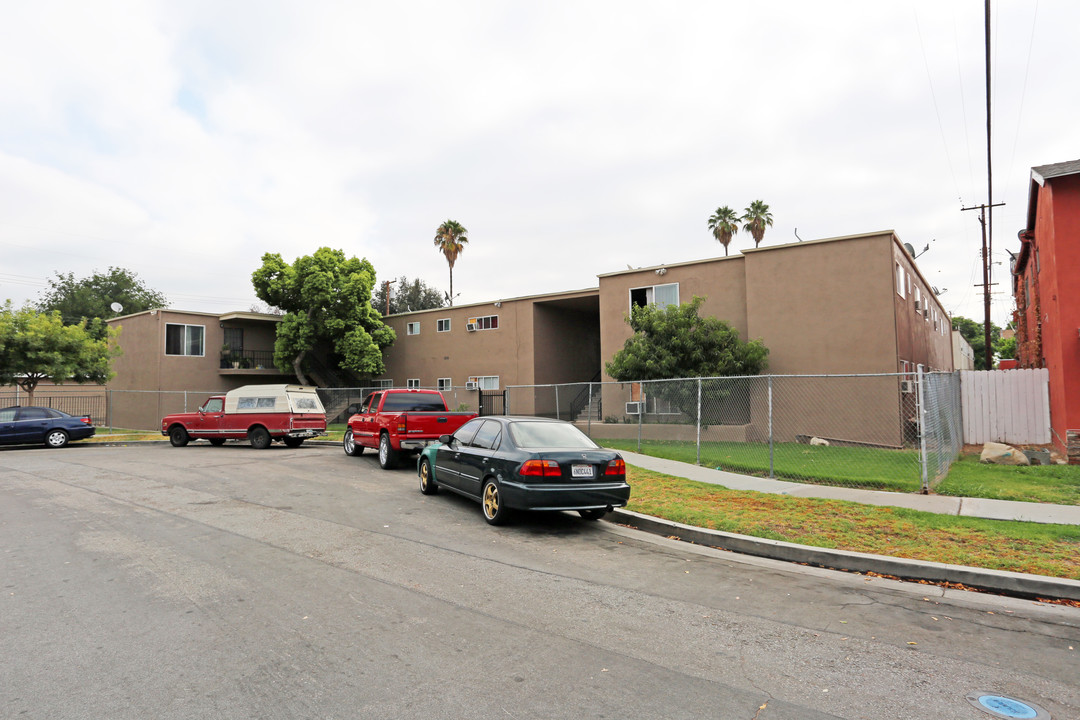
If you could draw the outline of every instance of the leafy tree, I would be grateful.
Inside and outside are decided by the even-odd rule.
[[[58,311],[66,324],[75,324],[83,320],[106,319],[168,306],[166,295],[147,287],[132,271],[110,266],[106,273],[97,272],[85,278],[76,279],[73,273],[56,273],[56,277],[49,280],[50,288],[45,291],[35,307],[42,312]],[[88,325],[89,330],[99,339],[104,339],[104,324]],[[118,302],[123,308],[116,312],[111,306]]]
[[[439,308],[445,307],[447,301],[443,292],[417,279],[410,281],[403,275],[399,280],[379,283],[372,299],[372,304],[380,313],[389,314]]]
[[[29,306],[16,310],[8,300],[0,310],[0,385],[16,384],[26,391],[31,405],[36,387],[45,379],[60,385],[65,382],[84,383],[88,382],[103,383],[112,378],[111,359],[120,354],[115,339],[120,329],[107,328],[101,320],[92,321],[99,327],[92,333],[86,320],[73,324],[65,324],[59,312],[41,313]]]
[[[728,206],[719,207],[715,214],[709,218],[708,225],[717,241],[721,243],[725,249],[725,256],[728,256],[728,246],[733,236],[738,232],[740,219],[735,211]]]
[[[1001,337],[994,345],[994,349],[996,354],[999,359],[1012,359],[1016,358],[1017,346],[1016,336],[1007,338]]]
[[[450,272],[450,290],[446,297],[450,306],[452,306],[454,297],[453,290],[453,268],[459,256],[468,242],[467,231],[461,224],[453,220],[447,220],[437,228],[434,243],[446,257]]]
[[[755,247],[758,247],[764,236],[766,227],[773,227],[773,219],[769,210],[769,206],[760,200],[754,200],[745,210],[742,219],[744,223],[743,229],[751,234],[755,242]]]
[[[283,372],[293,372],[302,383],[310,384],[304,372],[304,358],[321,344],[330,347],[340,359],[339,366],[358,373],[376,375],[385,371],[381,350],[394,342],[395,333],[382,322],[380,314],[370,303],[376,275],[374,268],[367,259],[347,258],[342,251],[323,247],[312,255],[299,258],[288,266],[278,254],[264,253],[261,267],[254,272],[252,278],[256,296],[262,301],[285,312],[282,322],[278,324],[274,360],[276,367]]]
[[[986,370],[991,368],[986,359],[985,337],[984,324],[962,316],[954,316],[952,320],[952,328],[959,331],[964,339],[970,344],[973,350],[975,370]],[[991,322],[991,341],[992,349],[996,347],[1000,340],[1001,328]],[[989,362],[993,363],[993,357]]]
[[[713,317],[700,318],[699,309],[705,298],[695,296],[691,302],[678,305],[634,307],[628,321],[635,333],[606,365],[607,373],[616,380],[624,382],[686,378],[756,375],[767,367],[768,350],[760,340],[742,341],[737,331],[724,321]],[[650,388],[652,393],[673,403],[689,416],[696,415],[697,386],[682,382],[657,383]],[[708,403],[713,409],[714,417],[706,419],[710,423],[723,422],[715,418],[731,409],[724,407],[724,401],[734,391],[740,392],[739,402],[749,407],[745,384],[736,389],[729,381],[711,383],[706,390]]]
[[[606,365],[607,373],[616,380],[621,382],[663,379],[745,375],[756,375],[767,367],[768,350],[760,340],[742,341],[737,331],[724,321],[713,317],[699,317],[699,310],[705,298],[696,295],[691,302],[661,307],[654,305],[634,307],[628,321],[635,333]]]

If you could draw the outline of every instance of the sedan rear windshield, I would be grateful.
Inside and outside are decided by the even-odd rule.
[[[589,437],[572,425],[553,422],[513,422],[509,424],[511,436],[515,444],[520,448],[538,449],[549,448],[583,448],[594,449],[598,447]]]

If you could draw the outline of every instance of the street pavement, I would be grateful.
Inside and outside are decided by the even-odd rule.
[[[201,442],[179,449],[166,445],[0,450],[0,717],[41,718],[515,718],[519,720],[618,718],[802,720],[987,719],[967,698],[982,690],[1032,702],[1060,719],[1079,717],[1080,609],[839,572],[721,551],[567,513],[520,514],[507,527],[488,527],[476,503],[448,493],[423,496],[412,468],[383,472],[370,454],[352,459],[335,447],[254,449],[233,443],[217,449]]]

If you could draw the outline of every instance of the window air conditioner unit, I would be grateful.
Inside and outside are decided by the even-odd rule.
[[[466,385],[466,389],[469,390],[474,390],[478,389],[478,383],[476,382],[467,382]]]
[[[920,305],[920,301],[915,301],[914,304],[914,308],[917,313],[921,310]]]
[[[914,381],[908,380],[902,380],[900,386],[901,384],[901,392],[906,394],[910,394],[914,392]]]
[[[466,325],[466,330],[469,332],[475,332],[477,328],[476,323],[472,322],[468,322]]]
[[[625,415],[638,415],[642,414],[642,402],[627,402],[625,408]]]

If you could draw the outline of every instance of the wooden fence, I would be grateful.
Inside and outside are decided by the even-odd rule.
[[[1012,444],[1047,444],[1051,442],[1049,394],[1049,377],[1047,369],[1014,369],[987,371],[960,371],[964,444],[981,444],[987,442],[1002,442]]]

